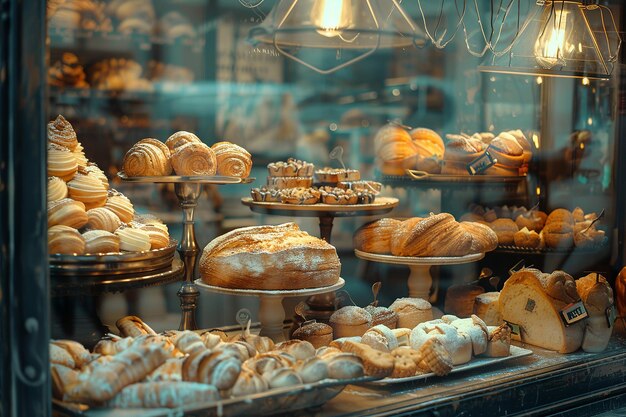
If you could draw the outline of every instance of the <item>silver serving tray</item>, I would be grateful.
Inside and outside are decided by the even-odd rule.
[[[212,184],[220,185],[227,184],[247,184],[251,183],[256,179],[251,177],[243,178],[227,176],[221,176],[217,175],[213,176],[178,176],[174,175],[162,176],[154,176],[132,177],[127,176],[122,170],[116,175],[124,181],[138,183],[189,183]]]
[[[160,415],[176,416],[231,417],[267,416],[321,406],[336,396],[349,384],[360,384],[375,380],[375,377],[362,377],[348,380],[325,380],[310,384],[304,384],[292,387],[273,389],[262,393],[241,397],[213,402],[201,403],[174,409],[123,409],[90,408],[86,406],[53,400],[53,407],[66,415],[77,417],[106,416],[125,416],[144,417]]]
[[[114,275],[122,275],[133,274],[141,272],[145,273],[164,269],[170,266],[174,257],[176,249],[177,241],[171,238],[169,245],[164,248],[139,252],[129,252],[109,253],[85,255],[49,254],[49,267],[52,276],[74,276],[81,275],[94,276],[105,275],[109,276]]]

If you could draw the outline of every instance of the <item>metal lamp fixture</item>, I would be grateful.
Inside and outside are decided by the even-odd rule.
[[[327,74],[338,70],[365,58],[381,48],[402,47],[425,44],[426,37],[396,0],[280,0],[260,25],[251,29],[249,39],[254,43],[272,44],[279,53],[322,74]],[[335,50],[335,62],[325,69],[313,61],[320,50]]]
[[[577,1],[538,1],[537,5],[544,6],[532,12],[522,27],[521,31],[510,51],[506,54],[489,58],[485,64],[479,67],[480,71],[542,76],[605,79],[609,78],[613,71],[621,44],[621,39],[611,11],[608,7]]]

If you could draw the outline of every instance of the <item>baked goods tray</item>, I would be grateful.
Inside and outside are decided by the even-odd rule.
[[[326,213],[332,213],[336,216],[349,215],[356,212],[365,212],[372,215],[385,213],[396,207],[399,203],[398,198],[384,197],[378,197],[373,203],[365,204],[341,205],[334,205],[321,203],[315,204],[304,204],[300,205],[275,202],[261,202],[255,201],[250,197],[246,197],[241,200],[243,204],[250,207],[254,211],[261,212],[265,212],[270,214],[282,212],[311,212],[313,217]]]
[[[90,408],[84,405],[69,403],[53,400],[53,408],[62,415],[76,417],[123,417],[127,416],[140,417],[167,416],[219,417],[260,416],[267,416],[280,413],[286,413],[321,406],[336,396],[349,384],[362,384],[373,381],[375,377],[361,377],[356,379],[338,380],[325,380],[314,383],[284,388],[274,389],[261,393],[238,398],[191,405],[173,409],[120,409]]]
[[[432,184],[442,185],[451,184],[480,185],[516,185],[520,182],[526,180],[527,176],[508,176],[486,175],[455,175],[431,174],[419,171],[412,171],[414,175],[399,176],[395,176],[380,174],[375,177],[385,185],[396,185],[400,186],[404,185],[419,184],[427,185]]]
[[[164,248],[139,252],[127,252],[85,255],[49,254],[49,265],[51,276],[113,276],[146,273],[167,268],[172,264],[176,249],[177,241],[171,238],[169,244]]]
[[[511,345],[510,348],[510,355],[505,357],[497,357],[493,358],[489,357],[478,357],[465,364],[453,367],[451,373],[453,374],[470,370],[478,369],[513,360],[534,354],[531,350]],[[403,378],[386,378],[368,382],[367,385],[372,385],[381,386],[406,383],[423,380],[437,376],[433,373],[422,374]]]
[[[129,177],[122,171],[117,173],[118,177],[127,182],[142,183],[189,183],[212,184],[246,184],[251,183],[256,179],[251,177],[243,178],[227,176],[153,176]]]
[[[595,253],[608,247],[608,239],[605,238],[603,242],[599,244],[583,247],[559,248],[537,248],[503,245],[499,245],[495,251],[501,253],[509,253],[522,254],[535,255],[558,254],[574,254]]]

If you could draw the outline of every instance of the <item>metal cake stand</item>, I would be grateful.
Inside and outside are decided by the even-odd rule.
[[[405,265],[409,267],[411,272],[408,280],[409,296],[415,298],[421,298],[428,301],[432,282],[432,277],[430,273],[430,267],[436,265],[454,265],[470,263],[481,259],[486,255],[483,253],[472,254],[460,257],[407,257],[368,253],[355,249],[355,255],[360,258],[365,260],[390,264]]]
[[[230,184],[245,184],[253,182],[255,178],[244,178],[221,176],[162,176],[128,177],[122,172],[117,174],[122,180],[133,183],[173,183],[175,190],[183,215],[182,221],[183,227],[182,237],[178,246],[177,250],[184,265],[184,283],[178,292],[182,313],[179,330],[193,330],[197,329],[195,314],[199,292],[194,282],[194,273],[198,255],[200,251],[195,235],[194,220],[194,213],[203,184],[223,185]]]

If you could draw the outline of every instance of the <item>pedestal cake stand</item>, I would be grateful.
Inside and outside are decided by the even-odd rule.
[[[133,183],[173,183],[178,200],[183,213],[183,233],[177,250],[184,264],[184,282],[178,293],[180,299],[182,314],[179,330],[193,330],[197,329],[195,314],[199,292],[194,282],[194,274],[197,257],[200,251],[195,237],[194,218],[194,213],[201,191],[201,185],[206,184],[220,185],[233,184],[244,184],[251,183],[255,178],[244,178],[221,176],[162,176],[128,177],[122,172],[117,174],[122,180]]]

